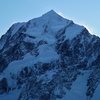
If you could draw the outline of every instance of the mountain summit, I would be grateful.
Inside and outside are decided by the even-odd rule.
[[[1,37],[0,42],[0,100],[9,100],[7,99],[14,100],[75,100],[99,100],[100,98],[99,91],[100,93],[100,38],[94,35],[91,35],[85,27],[76,24],[72,21],[64,18],[59,15],[55,11],[51,10],[45,14],[40,17],[32,19],[27,22],[13,24],[6,33]]]
[[[49,16],[47,17],[51,16],[49,17],[54,16],[52,17],[56,16],[60,16],[53,10],[50,10],[50,11],[46,13],[43,15],[41,16]]]

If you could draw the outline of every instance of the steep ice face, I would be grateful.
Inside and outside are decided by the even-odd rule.
[[[82,26],[80,26],[76,24],[74,24],[70,25],[67,29],[66,27],[65,35],[66,33],[66,39],[70,39],[71,40],[72,39],[82,32],[85,28]]]
[[[67,26],[71,23],[73,22],[69,20],[63,18],[55,12],[53,11],[51,11],[47,13],[38,18],[30,20],[27,24],[29,24],[29,25],[25,33],[26,34],[40,38],[42,37],[46,37],[51,36],[49,35],[54,36],[57,34],[58,30],[59,31]],[[46,36],[47,34],[48,36]]]

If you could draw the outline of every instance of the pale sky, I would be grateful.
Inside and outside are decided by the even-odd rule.
[[[28,21],[29,20],[38,17],[47,12],[51,10],[52,9],[54,10],[61,15],[67,18],[68,19],[73,20],[74,22],[87,27],[91,33],[95,34],[100,36],[100,31],[99,33],[100,25],[100,20],[99,22],[100,14],[100,0],[0,0],[0,13],[1,11],[0,18],[0,36],[6,32],[10,27],[13,23],[20,22]]]

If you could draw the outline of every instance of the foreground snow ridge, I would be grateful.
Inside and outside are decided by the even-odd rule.
[[[40,17],[32,19],[27,22],[20,23],[16,23],[10,27],[8,31],[1,37],[0,42],[0,100],[55,100],[100,100],[99,91],[100,93],[100,38],[94,35],[91,35],[85,27],[76,24],[72,21],[64,18],[55,12],[55,11],[52,10],[44,14]]]

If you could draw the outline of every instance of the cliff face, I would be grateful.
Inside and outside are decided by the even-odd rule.
[[[2,36],[0,40],[0,99],[2,100],[6,100],[11,99],[18,100],[75,100],[75,98],[78,100],[99,100],[100,96],[98,95],[98,91],[100,91],[99,85],[100,81],[100,38],[94,35],[91,35],[85,27],[77,25],[73,21],[63,18],[55,12],[53,11],[49,11],[49,12],[45,14],[38,18],[36,18],[24,23],[17,23],[11,26],[11,27],[7,32],[7,33]]]

